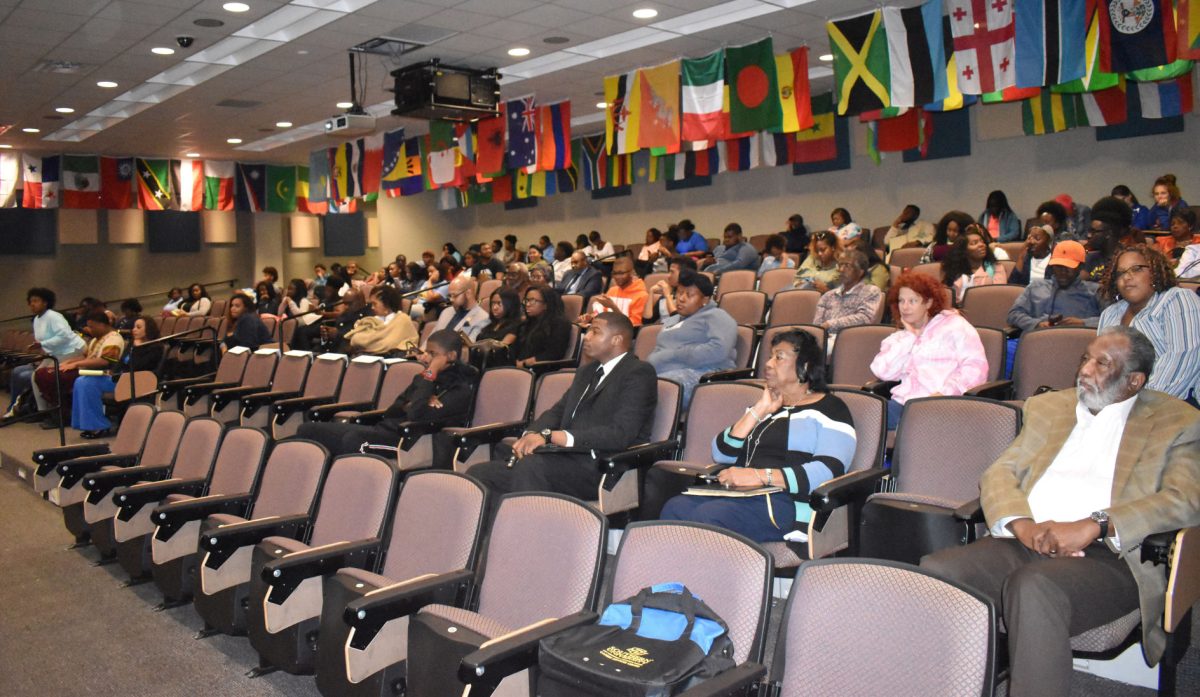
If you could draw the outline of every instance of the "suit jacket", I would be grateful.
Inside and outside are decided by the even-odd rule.
[[[578,370],[571,385],[563,397],[553,406],[529,425],[528,430],[535,431],[546,429],[570,431],[574,438],[574,447],[594,449],[600,455],[610,454],[649,440],[657,398],[657,376],[654,367],[639,359],[630,351],[617,364],[598,388],[583,395],[599,364],[590,364]]]
[[[1200,411],[1164,393],[1142,389],[1128,418],[1117,454],[1109,514],[1111,528],[1119,535],[1120,553],[1130,567],[1139,589],[1143,631],[1143,651],[1149,665],[1155,665],[1163,654],[1166,638],[1162,625],[1166,579],[1163,569],[1140,561],[1140,543],[1149,534],[1200,525]],[[1073,389],[1038,395],[1025,402],[1022,433],[984,474],[981,481],[981,503],[989,524],[1010,516],[1030,516],[1027,494],[1047,469],[1074,428],[1077,397]]]
[[[576,277],[582,275],[583,277],[574,293],[587,298],[601,293],[603,282],[602,274],[596,269],[589,265],[580,270],[573,269],[564,274],[562,281],[559,283],[558,290],[563,293],[567,293]]]

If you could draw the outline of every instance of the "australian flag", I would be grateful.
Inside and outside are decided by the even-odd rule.
[[[506,105],[508,136],[508,149],[506,155],[506,164],[508,169],[513,170],[537,166],[537,110],[534,96],[529,96],[509,101]]]

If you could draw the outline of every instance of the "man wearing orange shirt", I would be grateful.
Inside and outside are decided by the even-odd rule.
[[[643,321],[643,312],[649,296],[644,281],[635,275],[632,257],[622,256],[614,261],[611,278],[612,284],[605,294],[593,297],[592,304],[592,311],[581,316],[578,323],[587,327],[593,317],[605,311],[617,312],[628,317],[634,326],[640,326]]]

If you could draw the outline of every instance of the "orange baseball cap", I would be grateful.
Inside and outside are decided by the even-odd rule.
[[[1070,268],[1077,268],[1086,260],[1086,250],[1082,244],[1078,242],[1068,240],[1057,243],[1052,252],[1051,259],[1047,264],[1049,266],[1062,266]]]

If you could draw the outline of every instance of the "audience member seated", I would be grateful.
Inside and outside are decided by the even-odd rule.
[[[935,229],[933,224],[925,220],[920,219],[920,208],[914,204],[907,204],[883,237],[889,259],[892,252],[898,249],[907,248],[926,247],[933,242],[935,235]]]
[[[280,304],[281,300],[273,284],[264,280],[258,282],[255,288],[255,293],[256,299],[254,311],[258,314],[263,315],[276,316],[280,314]]]
[[[694,225],[690,219],[683,219],[678,224],[678,240],[675,253],[688,256],[698,260],[707,255],[708,251],[708,244],[702,235],[696,231]]]
[[[551,266],[543,261],[529,268],[529,277],[531,285],[554,287],[552,279],[553,273]]]
[[[416,346],[419,338],[418,333],[412,321],[400,311],[401,307],[400,295],[394,289],[385,286],[372,289],[370,296],[370,304],[373,315],[357,320],[351,330],[344,335],[347,341],[353,354],[387,355],[406,351]]]
[[[719,275],[728,270],[754,270],[758,264],[759,256],[754,247],[744,240],[741,226],[737,223],[729,223],[723,231],[723,244],[716,247],[711,258],[706,258],[700,263],[701,267],[715,274]]]
[[[1117,253],[1099,286],[1102,299],[1112,303],[1102,312],[1098,327],[1127,326],[1137,330],[1147,337],[1154,347],[1157,358],[1154,372],[1150,373],[1147,387],[1186,400],[1195,405],[1200,395],[1194,394],[1200,385],[1200,302],[1200,296],[1178,286],[1168,261],[1158,249],[1149,245],[1137,245]]]
[[[646,230],[643,247],[638,251],[637,261],[635,265],[640,275],[644,276],[652,272],[654,263],[663,252],[663,248],[661,242],[662,232],[656,228],[652,227]]]
[[[843,245],[843,249],[855,249],[862,252],[867,259],[868,267],[866,273],[866,282],[878,288],[885,295],[890,284],[890,269],[878,255],[868,236],[863,235],[853,239],[848,245]]]
[[[109,316],[103,312],[93,312],[86,320],[88,334],[92,337],[88,342],[83,355],[69,358],[61,362],[56,373],[53,366],[38,368],[34,374],[34,381],[46,405],[52,409],[59,405],[59,395],[57,387],[61,386],[63,412],[69,411],[73,384],[81,370],[92,370],[109,371],[119,364],[125,348],[125,341],[118,332],[114,330]],[[57,428],[59,424],[59,412],[52,412],[42,428]]]
[[[1025,249],[1009,277],[1008,282],[1012,284],[1028,285],[1035,280],[1050,280],[1049,262],[1051,253],[1053,231],[1048,225],[1031,225],[1024,243]]]
[[[176,287],[172,287],[167,295],[167,300],[162,309],[162,314],[167,315],[172,314],[174,310],[178,309],[180,305],[184,300],[184,293],[182,288]]]
[[[1187,246],[1180,257],[1178,262],[1175,267],[1175,274],[1178,279],[1195,280],[1200,279],[1200,244],[1193,244]]]
[[[934,240],[922,257],[921,263],[941,262],[951,246],[974,220],[967,214],[961,211],[948,211],[939,221],[935,227]]]
[[[1101,309],[1098,294],[1098,284],[1083,278],[1084,247],[1077,242],[1065,240],[1056,246],[1048,266],[1053,280],[1040,279],[1031,282],[1014,303],[1007,317],[1008,324],[1026,332],[1039,328],[1058,326],[1098,326]]]
[[[306,285],[303,279],[295,278],[289,282],[285,295],[281,295],[278,315],[281,321],[288,319],[297,319],[296,331],[315,322],[319,319],[319,314],[315,312],[309,312],[314,309],[309,299]],[[383,284],[396,288],[393,283],[385,282]]]
[[[677,298],[679,275],[685,268],[694,272],[698,269],[695,260],[690,257],[682,256],[677,256],[671,259],[667,278],[658,281],[648,289],[648,298],[643,311],[643,324],[649,324],[664,320],[677,312]]]
[[[312,351],[321,343],[340,351],[344,342],[344,337],[353,327],[356,321],[370,314],[365,297],[360,291],[352,290],[339,298],[339,293],[342,283],[341,278],[330,278],[324,289],[325,298],[317,307],[320,313],[317,317],[319,321],[306,326],[298,325],[293,334],[290,344],[291,349]]]
[[[1011,208],[1005,193],[1000,190],[995,190],[988,195],[984,210],[978,218],[978,224],[987,230],[992,239],[1002,243],[1020,241],[1022,225],[1021,221]]]
[[[579,323],[585,327],[596,314],[607,311],[619,312],[629,318],[634,326],[641,326],[644,312],[649,296],[644,281],[635,275],[632,259],[628,257],[620,257],[612,264],[612,284],[606,293],[592,297],[590,313],[586,313],[579,318]]]
[[[683,389],[683,405],[688,405],[693,390],[705,373],[735,368],[736,362],[737,323],[729,314],[712,302],[713,284],[707,277],[692,270],[682,270],[679,275],[675,298],[677,313],[665,319],[653,350],[647,359],[659,376],[679,382]]]
[[[555,246],[551,241],[550,237],[546,235],[539,236],[539,238],[537,246],[541,253],[543,259],[548,263],[552,264],[555,260]]]
[[[171,314],[178,316],[207,316],[211,308],[211,300],[205,288],[201,284],[195,283],[189,286],[187,296]]]
[[[1155,203],[1149,210],[1150,224],[1149,230],[1164,231],[1170,230],[1170,217],[1173,210],[1182,207],[1188,207],[1187,202],[1183,200],[1174,174],[1166,174],[1159,177],[1153,186],[1152,193]]]
[[[86,334],[87,326],[87,319],[93,314],[97,312],[102,312],[108,316],[111,323],[115,325],[116,319],[116,315],[107,309],[106,303],[99,299],[89,296],[82,298],[75,311],[72,322],[75,329]]]
[[[837,285],[839,280],[839,273],[836,261],[840,251],[841,244],[836,234],[826,231],[817,231],[811,236],[810,252],[800,265],[793,280],[793,287],[805,289],[815,289],[822,293]]]
[[[758,542],[789,540],[806,542],[811,510],[808,502],[813,489],[830,479],[844,474],[854,455],[857,440],[849,407],[826,390],[823,352],[813,337],[805,331],[790,331],[775,335],[765,367],[766,386],[759,401],[732,425],[713,439],[713,461],[726,467],[718,472],[718,482],[728,489],[752,489],[760,487],[780,487],[782,491],[766,495],[739,498],[682,494],[667,501],[660,518],[705,523],[732,530]]]
[[[1118,250],[1144,242],[1137,238],[1138,231],[1131,230],[1132,211],[1124,202],[1117,198],[1109,196],[1097,201],[1091,211],[1087,240],[1085,245],[1089,252],[1084,267],[1090,280],[1099,282]]]
[[[870,367],[873,374],[882,381],[900,381],[892,390],[888,405],[888,429],[893,430],[898,423],[904,402],[914,398],[941,395],[956,396],[986,381],[988,374],[988,363],[980,337],[974,327],[955,310],[946,306],[941,284],[928,275],[905,271],[889,292],[887,302],[900,330],[885,338]]]
[[[526,264],[522,262],[512,262],[507,265],[503,284],[522,297],[531,285],[528,272],[528,268]]]
[[[461,338],[452,330],[439,330],[431,334],[424,349],[417,358],[425,368],[386,410],[382,420],[371,425],[331,422],[315,422],[302,424],[296,434],[297,438],[311,439],[324,445],[334,455],[358,453],[364,444],[395,446],[400,440],[400,424],[410,421],[431,422],[446,426],[461,426],[467,422],[480,376],[478,371],[462,361],[464,348]],[[451,463],[445,462],[447,470]]]
[[[1151,215],[1148,208],[1141,204],[1128,186],[1123,184],[1120,184],[1113,187],[1109,194],[1126,202],[1131,208],[1133,212],[1133,226],[1139,230],[1146,230],[1152,228],[1153,224]]]
[[[1173,262],[1178,262],[1187,246],[1200,243],[1200,234],[1195,234],[1196,222],[1196,214],[1190,207],[1176,207],[1170,214],[1170,234],[1157,237],[1154,241],[1160,250]]]
[[[56,302],[56,294],[48,288],[34,287],[27,292],[27,304],[33,317],[32,326],[35,342],[24,349],[29,352],[40,352],[50,356],[35,364],[25,364],[14,367],[10,374],[10,394],[13,400],[3,418],[11,418],[17,415],[20,397],[30,392],[39,412],[49,409],[49,404],[32,382],[36,370],[43,368],[52,369],[53,362],[49,357],[57,358],[61,363],[82,355],[86,347],[84,340],[74,332],[66,318],[60,313],[53,309]]]
[[[140,302],[135,298],[130,298],[121,302],[120,307],[120,314],[113,325],[114,329],[124,332],[129,332],[137,320],[142,314],[143,308]]]
[[[781,235],[775,234],[769,236],[765,242],[762,260],[758,267],[757,274],[760,277],[768,271],[780,268],[795,268],[796,264],[794,259],[786,253],[786,239]]]
[[[476,301],[476,281],[465,275],[461,275],[449,284],[450,305],[442,311],[435,326],[435,331],[446,329],[456,332],[463,332],[472,341],[476,340],[480,333],[490,322],[489,312]]]
[[[104,413],[103,394],[115,392],[116,382],[110,373],[102,375],[81,375],[73,382],[71,427],[82,432],[80,436],[89,439],[106,437],[111,434],[112,423]],[[163,351],[162,344],[154,344],[138,350],[148,342],[159,338],[158,324],[149,316],[141,316],[134,321],[131,331],[130,349],[126,351],[122,359],[128,372],[145,371],[155,371],[161,362]]]
[[[844,244],[854,238],[863,234],[863,230],[858,224],[853,222],[849,212],[844,208],[834,208],[830,215],[831,225],[829,231],[837,235],[840,241]]]
[[[443,245],[443,256],[449,256],[454,258],[458,262],[462,264],[464,257],[452,242],[448,242]]]
[[[1091,218],[1091,209],[1085,205],[1076,203],[1070,195],[1064,193],[1056,196],[1054,200],[1062,206],[1066,214],[1066,227],[1064,232],[1068,237],[1061,238],[1079,240],[1085,237]]]
[[[829,292],[823,294],[818,302],[813,323],[826,329],[830,336],[829,341],[830,351],[835,335],[845,327],[872,324],[885,295],[878,287],[866,281],[866,273],[869,262],[864,252],[859,249],[848,249],[839,256],[837,268],[840,275],[840,284]]]
[[[519,329],[514,358],[516,367],[527,367],[538,361],[558,360],[563,359],[569,343],[571,334],[571,323],[565,316],[561,295],[553,289],[534,287],[526,291],[523,300],[525,319]]]
[[[602,473],[596,460],[649,440],[657,398],[656,376],[653,367],[637,358],[632,351],[633,328],[626,316],[610,312],[596,316],[583,339],[583,350],[592,363],[577,371],[570,387],[558,402],[528,425],[524,434],[513,445],[512,458],[478,464],[468,471],[496,495],[518,491],[556,492],[586,500],[596,499]]]
[[[554,276],[552,285],[556,287],[563,280],[565,276],[573,267],[572,263],[573,255],[575,251],[573,246],[569,242],[561,241],[556,246],[555,260],[552,265]]]
[[[502,249],[500,253],[500,261],[506,266],[516,262],[520,262],[524,261],[523,256],[517,247],[518,238],[514,234],[509,234],[504,237]]]
[[[1007,273],[1005,267],[999,264],[993,251],[987,231],[977,224],[972,224],[967,227],[964,233],[950,248],[942,262],[943,281],[949,287],[954,288],[956,302],[961,302],[966,290],[971,287],[1007,283]]]
[[[802,214],[796,213],[788,217],[785,230],[779,233],[786,241],[786,252],[798,254],[805,256],[809,250],[809,231],[805,225]]]
[[[602,274],[589,263],[585,253],[577,250],[571,254],[570,259],[571,270],[565,273],[557,288],[563,294],[577,294],[586,298],[597,295],[601,292],[603,284]]]
[[[311,289],[315,296],[319,298],[323,296],[323,290],[328,280],[327,268],[322,264],[317,263],[314,267],[314,277],[311,283]]]
[[[585,248],[586,255],[594,259],[599,260],[609,258],[615,255],[615,250],[611,242],[605,241],[602,237],[599,231],[593,230],[588,235],[588,244]]]
[[[1073,693],[1071,637],[1141,609],[1142,651],[1149,665],[1159,662],[1167,642],[1163,624],[1166,577],[1161,567],[1141,562],[1137,550],[1147,535],[1194,525],[1200,520],[1200,412],[1147,387],[1147,376],[1156,369],[1152,344],[1135,330],[1119,327],[1104,331],[1088,346],[1079,368],[1075,389],[1036,395],[1024,403],[1024,429],[982,478],[980,503],[992,535],[965,546],[949,548],[922,559],[922,567],[975,589],[994,601],[1006,628],[1010,669],[1009,695],[1056,697]]]
[[[696,258],[683,256],[677,253],[678,236],[678,227],[673,225],[671,228],[664,232],[659,241],[661,249],[661,253],[657,257],[653,263],[651,271],[655,273],[662,273],[667,272],[671,261],[677,258],[687,258],[694,262]]]
[[[424,320],[427,312],[439,312],[448,299],[448,283],[443,283],[441,270],[435,265],[426,266],[426,278],[416,290],[421,291],[414,299],[410,308],[409,315],[414,323]]]
[[[472,364],[484,367],[511,366],[515,360],[513,347],[517,340],[522,324],[521,312],[522,300],[515,292],[507,288],[500,288],[493,292],[488,301],[488,313],[489,321],[475,338],[474,352],[472,356]]]
[[[266,327],[251,304],[248,297],[240,293],[236,293],[230,298],[227,310],[229,321],[226,333],[221,342],[223,351],[236,347],[245,347],[251,350],[256,350],[263,344],[271,342],[273,338],[271,333]]]
[[[478,265],[475,273],[475,277],[483,279],[488,278],[502,279],[505,272],[505,266],[503,262],[494,255],[494,247],[492,243],[485,243],[480,245],[480,256]]]

